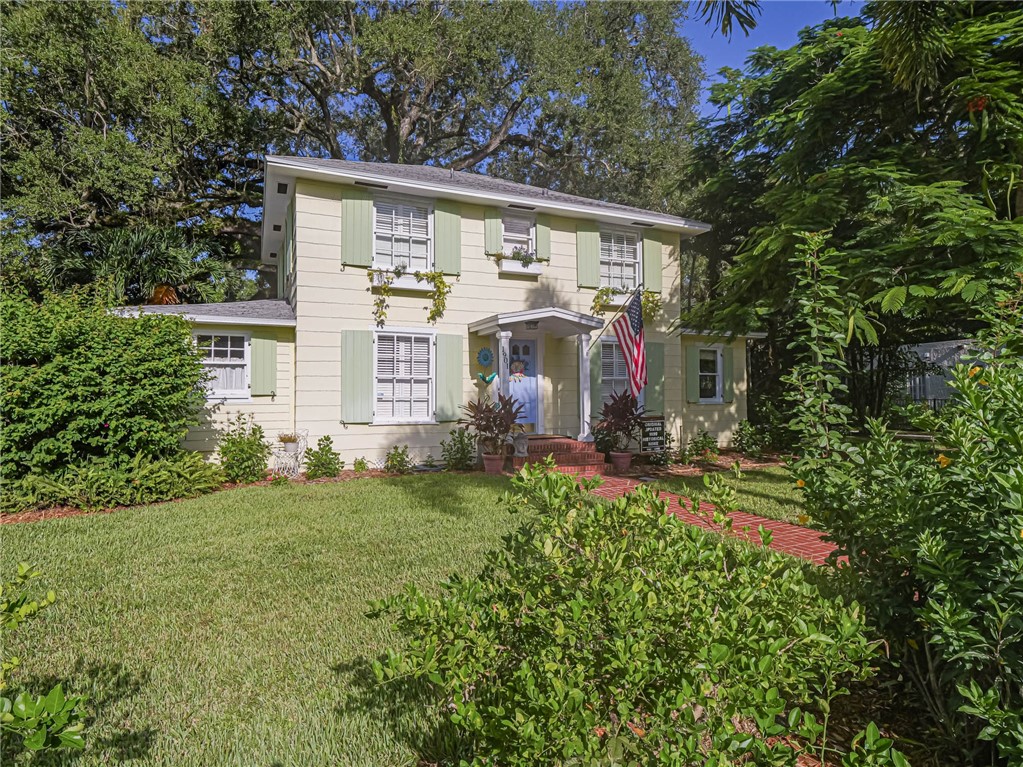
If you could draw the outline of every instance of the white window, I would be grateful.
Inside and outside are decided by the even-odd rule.
[[[429,205],[412,201],[387,197],[376,199],[374,203],[374,267],[390,269],[399,266],[404,266],[411,272],[432,270],[431,211]]]
[[[502,219],[503,229],[503,253],[510,256],[517,248],[531,254],[535,252],[535,234],[534,221],[532,217],[506,214]]]
[[[620,290],[633,291],[639,283],[640,247],[637,233],[629,230],[602,230],[600,234],[600,254],[601,286],[615,288]]]
[[[699,348],[699,394],[701,403],[719,403],[723,401],[722,351],[718,348]]]
[[[208,385],[208,399],[249,399],[249,339],[247,335],[237,333],[231,334],[212,331],[196,333],[194,337],[204,364],[212,375]]]
[[[600,346],[601,360],[601,388],[600,395],[602,403],[610,402],[612,395],[630,391],[629,377],[624,356],[617,339],[603,339]],[[638,402],[642,405],[644,398],[645,390],[641,390]]]
[[[376,395],[374,417],[375,422],[417,422],[432,421],[434,417],[433,395],[434,389],[434,373],[433,336],[396,333],[377,333],[375,347]]]

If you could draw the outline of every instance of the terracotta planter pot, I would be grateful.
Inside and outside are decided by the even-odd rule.
[[[483,458],[485,473],[490,474],[497,475],[502,473],[505,460],[505,456],[502,454],[483,454]]]
[[[612,451],[610,453],[610,457],[613,468],[616,473],[621,473],[628,470],[631,466],[632,454],[631,452],[618,452]]]

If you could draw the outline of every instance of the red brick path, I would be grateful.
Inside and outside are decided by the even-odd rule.
[[[822,533],[806,528],[736,510],[729,515],[732,521],[732,535],[760,544],[758,529],[761,525],[773,534],[770,549],[800,557],[818,565],[822,564],[835,547],[822,539]],[[701,504],[701,514],[694,514],[691,509],[692,504],[689,499],[660,489],[658,494],[662,500],[667,501],[669,511],[684,521],[708,530],[722,531],[713,521],[713,505]],[[621,477],[604,477],[604,484],[594,492],[602,498],[615,499],[628,493],[643,482]],[[704,516],[702,512],[710,511],[710,515]]]

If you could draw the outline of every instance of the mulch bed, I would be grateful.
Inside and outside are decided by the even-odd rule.
[[[635,478],[644,477],[670,478],[676,476],[699,476],[708,472],[730,471],[737,461],[743,471],[784,466],[787,456],[782,454],[766,454],[758,458],[751,458],[733,451],[721,451],[717,460],[696,460],[688,464],[671,464],[667,466],[660,466],[634,463],[631,468],[620,476]]]

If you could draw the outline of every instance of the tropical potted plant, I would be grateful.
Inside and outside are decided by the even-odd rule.
[[[283,446],[286,453],[294,453],[298,452],[299,444],[299,437],[297,433],[278,433],[278,440]]]
[[[641,426],[641,420],[646,411],[631,393],[627,391],[613,394],[610,400],[602,405],[600,420],[595,429],[610,447],[610,457],[613,468],[618,473],[624,472],[631,466],[632,454],[628,448]]]
[[[463,409],[466,417],[458,422],[466,426],[475,433],[483,454],[483,460],[486,474],[501,474],[505,459],[505,447],[508,438],[512,433],[522,431],[522,425],[517,422],[524,408],[508,395],[500,394],[496,403],[487,396],[470,402]]]

